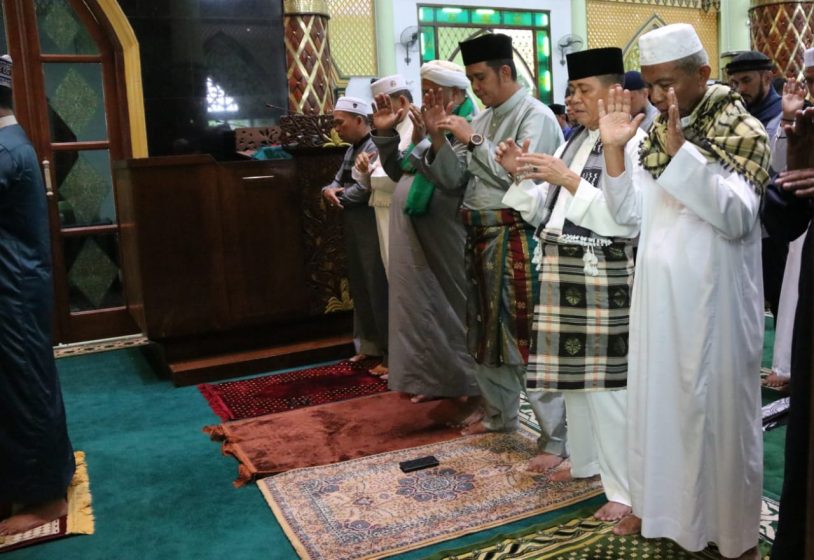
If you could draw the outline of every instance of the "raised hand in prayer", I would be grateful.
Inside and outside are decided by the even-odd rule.
[[[495,159],[510,175],[514,175],[519,179],[522,177],[518,173],[518,162],[517,158],[523,154],[527,154],[530,144],[530,139],[525,139],[520,147],[513,138],[509,138],[498,144],[495,154]]]
[[[322,194],[330,206],[339,208],[343,208],[338,196],[341,196],[345,189],[341,187],[330,187],[322,190]]]
[[[677,98],[674,90],[671,86],[667,94],[668,102],[668,123],[665,149],[668,155],[672,157],[681,149],[685,141],[681,125],[679,109]]]
[[[615,85],[609,90],[606,109],[605,103],[601,98],[598,102],[600,138],[605,148],[613,146],[624,147],[635,135],[646,115],[643,113],[631,118],[631,95],[629,90],[623,90],[620,85]]]
[[[404,115],[404,109],[400,108],[394,111],[390,96],[386,94],[380,94],[375,97],[375,110],[372,117],[373,123],[373,128],[379,132],[386,132],[392,130],[395,126],[401,120]]]
[[[802,83],[794,78],[789,78],[787,82],[784,84],[781,105],[782,106],[783,120],[789,122],[793,121],[797,112],[803,109],[806,91]]]
[[[422,114],[419,108],[414,105],[410,105],[408,111],[408,115],[413,125],[411,143],[416,145],[424,139],[427,134],[426,128]]]
[[[517,173],[522,175],[526,179],[530,179],[540,182],[544,181],[554,185],[560,185],[567,189],[572,194],[576,192],[581,180],[580,176],[568,168],[568,166],[559,158],[543,153],[527,153],[516,157],[519,164]]]
[[[784,125],[788,140],[787,147],[787,168],[790,170],[798,170],[814,167],[814,108],[810,108],[796,113],[793,126],[789,125]]]
[[[355,163],[355,167],[358,172],[362,174],[366,174],[370,173],[371,158],[369,153],[363,151],[356,156]]]
[[[430,89],[424,96],[423,105],[421,110],[425,126],[429,135],[434,138],[439,137],[443,138],[444,132],[440,127],[440,123],[448,117],[452,109],[452,103],[445,104],[444,94],[441,89],[435,90]]]
[[[467,144],[474,133],[474,130],[468,121],[462,117],[454,115],[449,115],[444,120],[439,123],[439,128],[452,134],[460,143]]]

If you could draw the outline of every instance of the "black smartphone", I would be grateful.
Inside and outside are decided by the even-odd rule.
[[[439,464],[438,460],[433,456],[426,456],[406,461],[400,462],[399,466],[403,473],[407,473],[438,466]]]

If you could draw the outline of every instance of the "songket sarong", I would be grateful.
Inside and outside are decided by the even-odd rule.
[[[557,391],[570,390],[600,390],[626,388],[630,298],[633,280],[633,264],[631,240],[612,240],[609,245],[590,247],[562,242],[558,234],[545,231],[540,239],[539,264],[540,298],[534,308],[533,326],[534,336],[527,374],[527,388]],[[585,262],[593,260],[593,254],[596,258],[597,276],[585,274]]]
[[[491,367],[506,365],[525,365],[528,360],[531,335],[532,311],[539,292],[539,283],[531,262],[534,228],[523,220],[519,213],[510,209],[476,211],[468,209],[461,209],[462,222],[467,226],[466,254],[467,288],[467,343],[470,353],[478,363]]]

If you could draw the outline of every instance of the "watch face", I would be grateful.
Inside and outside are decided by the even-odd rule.
[[[471,136],[471,143],[475,145],[479,145],[483,143],[483,139],[484,140],[482,135],[476,133]]]

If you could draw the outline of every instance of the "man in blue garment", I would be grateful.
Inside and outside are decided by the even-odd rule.
[[[62,396],[52,349],[51,330],[53,303],[48,215],[42,177],[36,154],[24,131],[17,123],[12,110],[11,59],[4,55],[0,60],[0,520],[0,537],[24,532],[61,517],[67,510],[66,493],[75,469],[73,451],[68,437]]]

